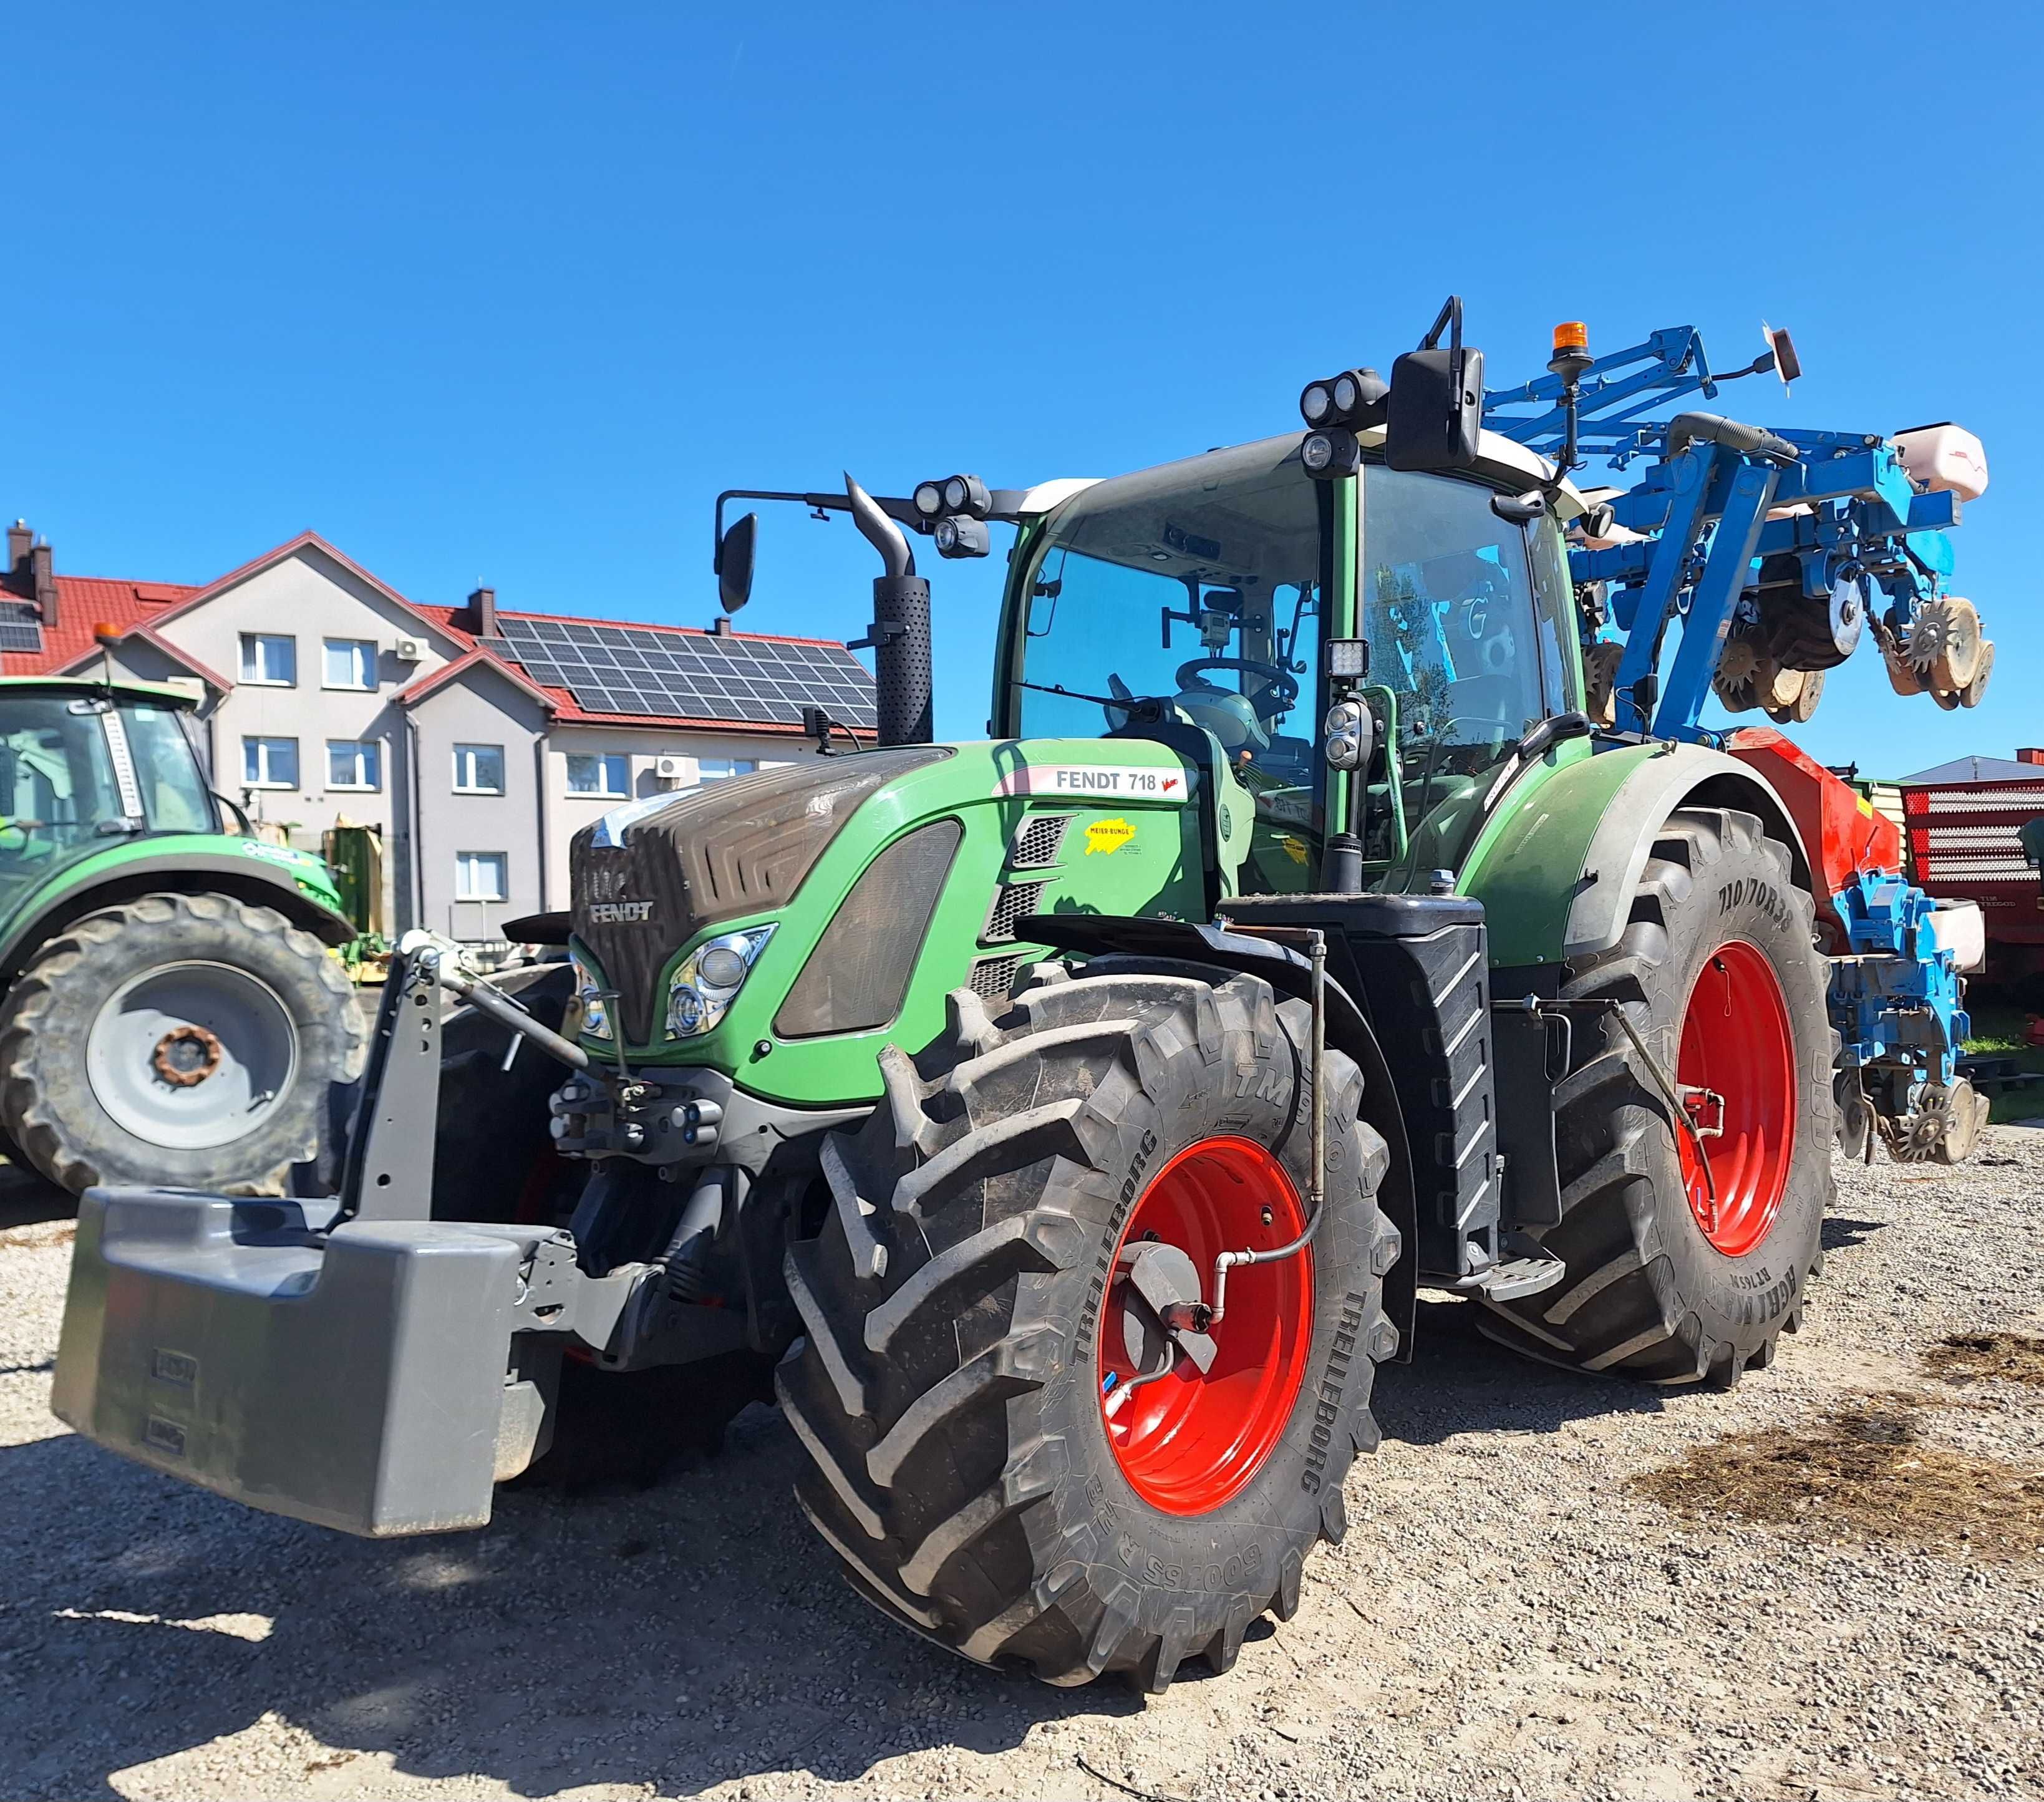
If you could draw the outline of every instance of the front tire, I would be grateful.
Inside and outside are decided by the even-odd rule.
[[[315,1158],[327,1120],[329,1089],[360,1075],[367,1036],[350,984],[321,943],[276,912],[219,894],[154,894],[80,917],[53,936],[13,986],[0,1012],[0,1120],[38,1170],[75,1193],[99,1183],[156,1184],[242,1194],[282,1193],[292,1166]]]
[[[1182,1356],[1154,1384],[1128,1385],[1132,1303],[1119,1258],[1125,1243],[1179,1244],[1209,1301],[1214,1248],[1285,1243],[1309,1189],[1308,1010],[1247,974],[1108,958],[1025,993],[996,1022],[968,990],[951,997],[951,1030],[915,1062],[893,1049],[882,1055],[887,1097],[861,1130],[832,1136],[823,1155],[835,1205],[820,1237],[793,1247],[786,1276],[806,1330],[778,1374],[783,1410],[810,1458],[797,1497],[863,1595],[893,1619],[966,1658],[1071,1686],[1112,1672],[1160,1692],[1189,1658],[1224,1672],[1258,1616],[1297,1611],[1304,1558],[1345,1531],[1341,1483],[1355,1453],[1377,1443],[1369,1406],[1374,1365],[1397,1348],[1380,1297],[1400,1239],[1375,1201],[1386,1151],[1357,1114],[1362,1078],[1345,1055],[1327,1052],[1327,1212],[1304,1253],[1234,1272],[1207,1376]]]
[[[1554,1097],[1563,1218],[1538,1235],[1544,1251],[1566,1262],[1566,1279],[1539,1295],[1486,1305],[1484,1331],[1537,1358],[1666,1383],[1735,1382],[1744,1370],[1771,1362],[1778,1335],[1800,1325],[1806,1281],[1821,1268],[1821,1225],[1834,1193],[1830,1148],[1837,1132],[1825,965],[1814,948],[1814,901],[1793,880],[1787,850],[1746,812],[1685,808],[1662,828],[1635,889],[1628,921],[1616,947],[1572,966],[1562,996],[1623,1006],[1700,1127],[1711,1176],[1616,1021],[1576,1016],[1574,1064]]]

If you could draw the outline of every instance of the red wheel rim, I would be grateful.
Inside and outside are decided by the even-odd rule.
[[[1240,1492],[1262,1466],[1289,1422],[1305,1374],[1312,1341],[1313,1274],[1312,1247],[1270,1265],[1238,1267],[1229,1274],[1224,1318],[1213,1333],[1217,1353],[1207,1374],[1181,1355],[1170,1374],[1120,1393],[1135,1370],[1124,1343],[1119,1285],[1102,1310],[1097,1358],[1104,1425],[1117,1464],[1135,1491],[1158,1510],[1182,1516],[1209,1512]],[[1116,1249],[1151,1237],[1185,1251],[1200,1274],[1201,1299],[1211,1303],[1213,1264],[1220,1251],[1271,1248],[1294,1240],[1305,1228],[1304,1205],[1286,1171],[1264,1147],[1243,1138],[1216,1135],[1178,1152],[1157,1172],[1136,1203]]]
[[[1727,1257],[1742,1256],[1764,1240],[1778,1214],[1786,1189],[1794,1144],[1796,1112],[1796,1067],[1788,1012],[1779,979],[1765,955],[1750,943],[1736,939],[1723,943],[1707,959],[1685,1002],[1675,1082],[1692,1120],[1705,1130],[1709,1181],[1693,1135],[1677,1128],[1677,1149],[1689,1206],[1708,1243]]]

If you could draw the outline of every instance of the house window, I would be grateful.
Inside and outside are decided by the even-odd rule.
[[[244,736],[244,780],[246,786],[264,789],[294,789],[298,784],[298,745],[296,738]]]
[[[699,780],[707,781],[754,773],[759,767],[755,760],[739,759],[698,759]]]
[[[328,638],[324,640],[323,686],[328,689],[370,691],[377,688],[378,649],[375,642],[348,639]]]
[[[629,794],[629,758],[621,754],[568,754],[566,759],[569,791],[573,794],[624,798]]]
[[[455,893],[457,900],[471,901],[503,901],[507,897],[507,855],[501,851],[459,851],[456,859]]]
[[[329,789],[380,790],[380,744],[376,741],[356,741],[331,740],[327,741]]]
[[[265,686],[292,686],[296,683],[295,638],[291,636],[245,633],[240,637],[240,679],[244,682]]]
[[[457,793],[501,795],[504,791],[504,749],[500,744],[457,743],[453,749],[453,790]]]

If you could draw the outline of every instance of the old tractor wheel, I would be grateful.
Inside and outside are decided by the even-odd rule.
[[[96,1183],[152,1183],[245,1194],[282,1193],[293,1165],[315,1158],[329,1130],[329,1091],[360,1075],[367,1033],[346,976],[318,940],[275,911],[217,894],[148,896],[79,918],[51,939],[15,984],[0,1015],[0,1114],[10,1133],[44,1175],[76,1193]]]
[[[1808,670],[1824,670],[1842,663],[1856,648],[1869,617],[1867,586],[1863,578],[1844,577],[1833,582],[1825,593],[1812,597],[1803,592],[1800,560],[1791,554],[1763,559],[1758,595],[1761,632],[1767,654],[1778,664]]]
[[[1910,632],[1908,658],[1926,686],[1934,693],[1957,694],[1974,679],[1981,660],[1982,640],[1977,613],[1970,601],[1949,596],[1935,598],[1923,607]]]
[[[1992,640],[1983,640],[1980,659],[1974,676],[1958,694],[1960,705],[1969,709],[1977,707],[1984,698],[1990,679],[1995,658],[1995,644]]]
[[[1327,1211],[1310,1245],[1289,1259],[1234,1270],[1211,1335],[1167,1311],[1212,1300],[1216,1254],[1285,1244],[1305,1225],[1311,1112],[1307,1009],[1251,975],[1109,958],[1023,995],[995,1022],[969,990],[953,993],[951,1029],[919,1059],[882,1053],[887,1098],[862,1129],[832,1137],[822,1159],[835,1204],[820,1238],[796,1246],[786,1269],[805,1331],[778,1373],[782,1408],[810,1458],[797,1496],[860,1593],[892,1618],[966,1658],[1071,1686],[1112,1673],[1158,1692],[1193,1658],[1224,1672],[1258,1617],[1297,1609],[1305,1558],[1345,1530],[1341,1482],[1356,1451],[1374,1448],[1372,1366],[1397,1348],[1381,1291],[1400,1242],[1375,1201],[1387,1152],[1358,1113],[1362,1078],[1346,1055],[1327,1052]]]
[[[1543,1251],[1566,1262],[1565,1281],[1536,1297],[1489,1305],[1483,1327],[1495,1339],[1539,1358],[1672,1384],[1708,1378],[1724,1385],[1772,1359],[1777,1334],[1800,1324],[1806,1281],[1820,1266],[1820,1227],[1833,1190],[1830,1148],[1836,1130],[1825,966],[1812,947],[1813,901],[1792,875],[1788,851],[1745,812],[1685,808],[1664,825],[1637,884],[1627,925],[1617,947],[1571,966],[1563,996],[1622,1005],[1682,1101],[1692,1132],[1676,1120],[1638,1051],[1614,1020],[1576,1028],[1574,1067],[1557,1092],[1557,1146],[1563,1187],[1563,1219],[1540,1235]]]
[[[1884,663],[1892,690],[1899,696],[1911,697],[1924,692],[1923,682],[1910,657],[1907,647],[1890,636],[1883,638],[1881,647]]]
[[[1792,698],[1784,705],[1767,706],[1768,716],[1778,724],[1806,723],[1813,717],[1821,698],[1826,678],[1824,670],[1786,670],[1780,672],[1775,685],[1777,693],[1788,685],[1787,678],[1796,677]]]
[[[1934,1161],[1947,1165],[1957,1165],[1965,1162],[1977,1148],[1981,1135],[1988,1123],[1991,1105],[1988,1097],[1978,1093],[1969,1080],[1961,1077],[1946,1093],[1945,1104],[1946,1126],[1931,1153]]]
[[[1623,658],[1624,646],[1601,640],[1590,644],[1584,652],[1585,712],[1595,724],[1608,729],[1615,722],[1616,681]]]
[[[1758,668],[1759,654],[1751,639],[1737,636],[1727,638],[1712,678],[1713,689],[1719,701],[1729,712],[1749,711],[1760,704],[1753,682]]]

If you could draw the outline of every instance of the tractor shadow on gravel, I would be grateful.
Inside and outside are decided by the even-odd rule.
[[[0,1620],[0,1665],[10,1676],[0,1712],[11,1796],[62,1798],[190,1791],[210,1770],[288,1796],[316,1778],[323,1792],[378,1792],[397,1772],[432,1779],[476,1774],[532,1796],[594,1784],[641,1785],[668,1796],[781,1771],[851,1782],[888,1757],[932,1746],[1000,1753],[1050,1721],[1139,1715],[1142,1699],[1117,1686],[1056,1691],[970,1666],[884,1620],[851,1593],[790,1494],[801,1453],[778,1415],[756,1406],[740,1417],[714,1460],[685,1460],[651,1487],[501,1494],[494,1523],[480,1532],[378,1544],[254,1512],[125,1463],[67,1434],[0,1450],[0,1505],[53,1550],[15,1573]],[[200,1759],[139,1773],[135,1769],[199,1747]]]
[[[1385,1439],[1431,1446],[1456,1435],[1491,1431],[1554,1432],[1577,1420],[1607,1415],[1658,1413],[1667,1404],[1667,1392],[1630,1381],[1535,1362],[1485,1339],[1478,1329],[1479,1306],[1459,1299],[1432,1299],[1423,1293],[1418,1303],[1414,1362],[1384,1366],[1379,1371],[1374,1412]]]
[[[1056,1691],[969,1666],[877,1616],[841,1581],[836,1559],[800,1517],[790,1493],[802,1454],[778,1415],[755,1406],[740,1416],[714,1458],[686,1458],[651,1485],[501,1493],[489,1528],[434,1539],[369,1543],[249,1511],[126,1463],[66,1434],[0,1451],[0,1508],[53,1550],[17,1566],[0,1621],[0,1654],[14,1692],[0,1702],[13,1796],[62,1797],[189,1791],[206,1767],[290,1795],[315,1778],[323,1790],[375,1794],[396,1771],[427,1779],[478,1775],[531,1796],[606,1783],[686,1796],[716,1784],[785,1773],[852,1782],[889,1757],[933,1746],[996,1754],[1056,1721],[1139,1715],[1143,1700],[1119,1686]],[[1660,1393],[1528,1362],[1478,1336],[1470,1304],[1423,1300],[1416,1364],[1382,1374],[1377,1408],[1387,1440],[1423,1443],[1487,1431],[1551,1432],[1581,1417],[1660,1409]],[[1253,1633],[1231,1684],[1256,1684],[1258,1659],[1281,1656]],[[135,1770],[197,1747],[203,1758],[174,1768]]]
[[[69,1192],[49,1181],[30,1167],[0,1157],[0,1230],[71,1218],[76,1214],[77,1201]]]

